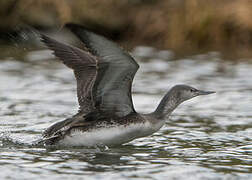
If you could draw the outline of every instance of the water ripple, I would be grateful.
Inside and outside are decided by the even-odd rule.
[[[34,140],[38,139],[45,128],[58,121],[74,114],[78,108],[75,92],[75,80],[71,71],[58,62],[53,60],[49,51],[39,50],[28,52],[25,56],[25,61],[18,61],[13,58],[8,58],[0,61],[0,99],[1,103],[0,110],[0,151],[1,179],[24,179],[28,177],[32,179],[41,179],[46,178],[55,179],[70,178],[109,179],[193,179],[252,179],[252,148],[251,144],[252,138],[252,100],[251,91],[252,64],[248,62],[234,63],[222,61],[217,53],[211,53],[178,60],[172,60],[174,54],[169,51],[161,51],[151,48],[140,47],[133,52],[141,67],[136,76],[133,87],[134,104],[139,112],[149,112],[154,109],[165,92],[174,85],[183,83],[204,89],[218,91],[215,95],[197,98],[185,103],[178,108],[160,131],[151,136],[135,140],[126,145],[110,148],[78,148],[42,147],[33,144]]]

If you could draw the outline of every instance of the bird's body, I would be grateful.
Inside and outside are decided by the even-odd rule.
[[[154,114],[143,114],[133,113],[121,118],[111,118],[102,120],[94,121],[89,121],[84,118],[75,116],[71,119],[69,124],[64,124],[64,121],[58,122],[65,125],[60,128],[57,123],[49,128],[45,131],[44,136],[47,144],[57,144],[65,146],[89,146],[102,145],[102,144],[110,146],[112,145],[123,144],[129,142],[134,139],[147,136],[152,134],[160,129],[165,123],[165,119],[161,120],[157,120]],[[54,132],[60,133],[58,134]]]
[[[83,130],[83,127],[75,128],[69,131],[69,135],[67,135],[62,139],[58,141],[58,145],[69,146],[67,145],[76,146],[89,146],[102,145],[102,144],[110,146],[119,144],[123,144],[129,142],[134,139],[150,135],[155,132],[161,128],[165,121],[155,123],[145,117],[138,114],[134,114],[126,117],[129,118],[134,119],[134,122],[128,122],[124,119],[122,119],[121,123],[118,123],[118,119],[116,120],[112,120],[109,122],[105,121],[101,121],[93,124],[90,127],[86,126]]]
[[[39,142],[48,145],[57,144],[67,146],[85,146],[108,145],[108,146],[122,144],[126,143],[134,139],[150,135],[159,130],[164,125],[166,120],[176,107],[184,101],[200,95],[206,95],[214,92],[201,91],[186,85],[178,85],[173,87],[164,97],[155,111],[149,114],[140,114],[136,112],[133,106],[131,94],[131,87],[134,76],[139,66],[131,56],[112,42],[103,37],[88,31],[80,25],[69,24],[67,27],[80,38],[84,45],[83,50],[69,45],[64,44],[52,39],[45,35],[41,35],[42,40],[55,54],[65,65],[73,69],[77,82],[77,92],[80,108],[78,113],[72,117],[57,123],[48,128],[43,135],[43,139]]]

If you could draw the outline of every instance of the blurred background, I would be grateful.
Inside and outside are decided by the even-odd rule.
[[[0,39],[6,38],[6,33],[15,32],[21,33],[23,25],[30,25],[42,29],[60,29],[66,22],[73,22],[84,25],[113,39],[131,48],[137,45],[146,45],[163,49],[171,49],[179,55],[186,55],[199,52],[214,51],[221,51],[224,55],[243,57],[251,57],[252,37],[252,2],[248,0],[164,0],[91,0],[45,0],[41,1],[33,0],[2,0],[0,3]]]
[[[0,0],[0,171],[0,179],[96,179],[114,179],[193,180],[252,180],[252,87],[252,0],[246,0]],[[134,57],[140,66],[133,83],[133,101],[136,110],[141,113],[148,113],[154,110],[165,93],[176,84],[188,84],[199,89],[216,91],[217,93],[207,96],[195,98],[179,106],[167,121],[163,128],[151,136],[135,140],[123,146],[105,148],[67,147],[69,148],[36,146],[32,143],[41,138],[42,132],[52,124],[75,114],[78,110],[76,91],[76,83],[72,70],[64,66],[40,40],[31,26],[55,39],[75,46],[82,47],[77,38],[63,27],[68,22],[80,24],[117,42]]]

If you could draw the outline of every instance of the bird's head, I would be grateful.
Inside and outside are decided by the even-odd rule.
[[[207,91],[199,90],[193,87],[186,85],[177,85],[175,86],[171,89],[171,91],[173,96],[181,102],[185,101],[197,96],[206,95],[211,94],[216,92],[212,91]]]
[[[156,115],[157,118],[164,119],[164,117],[168,117],[176,107],[180,104],[185,101],[201,95],[206,95],[211,94],[216,92],[212,91],[207,91],[199,90],[195,88],[191,87],[187,85],[176,85],[166,94],[159,104],[157,108],[154,112],[153,114]]]

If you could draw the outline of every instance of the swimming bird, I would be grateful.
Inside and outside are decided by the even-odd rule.
[[[79,110],[77,114],[62,121],[56,123],[44,131],[42,142],[46,145],[81,146],[94,146],[101,145],[112,146],[126,143],[138,138],[144,137],[152,134],[160,129],[176,107],[183,102],[197,96],[215,93],[212,91],[204,91],[185,85],[176,85],[169,90],[163,98],[154,112],[147,114],[141,114],[136,112],[133,105],[132,100],[131,88],[133,79],[139,67],[136,61],[128,53],[113,42],[102,36],[87,30],[82,26],[74,24],[68,24],[65,26],[80,39],[83,44],[82,49],[59,42],[41,33],[41,39],[65,65],[73,70],[77,83],[77,93],[79,105]]]

